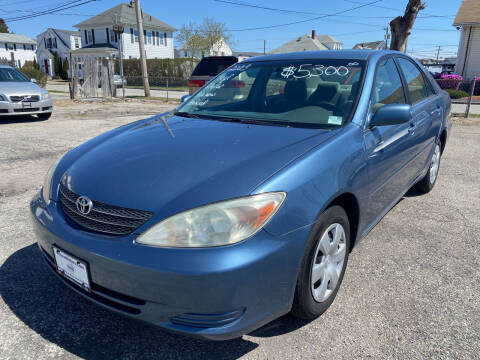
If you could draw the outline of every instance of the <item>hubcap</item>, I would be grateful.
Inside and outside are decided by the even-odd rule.
[[[346,236],[343,226],[336,222],[328,227],[326,231],[322,235],[317,246],[311,272],[311,289],[314,299],[318,302],[323,302],[329,298],[334,291],[338,283],[346,256]]]
[[[436,145],[431,164],[430,169],[430,182],[432,185],[435,181],[438,173],[440,162],[440,149],[439,145]]]

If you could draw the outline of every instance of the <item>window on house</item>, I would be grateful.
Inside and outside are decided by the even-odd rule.
[[[81,48],[80,47],[80,39],[77,37],[75,37],[74,40],[74,45],[75,49]]]
[[[165,31],[164,36],[164,43],[166,47],[167,45],[167,34]]]
[[[146,45],[147,43],[147,34],[146,30],[143,30],[144,42]]]
[[[86,33],[88,34],[88,38],[87,43],[90,44],[93,42],[92,37],[92,33],[93,32],[89,31]]]
[[[133,44],[135,42],[134,29],[132,28],[130,28],[130,32],[131,42]]]
[[[87,30],[84,30],[85,42],[86,45],[90,44],[89,43],[88,39]]]
[[[34,52],[35,48],[35,45],[32,44],[31,46],[31,50],[33,50]]]
[[[161,37],[159,33],[160,43],[162,46],[163,44],[163,38],[162,35]]]
[[[13,50],[16,51],[17,49],[17,47],[15,43],[13,45]]]
[[[135,38],[135,42],[138,43],[139,41],[139,36],[138,31],[136,28],[134,31]]]
[[[152,32],[148,31],[147,34],[147,42],[148,44],[152,44]]]
[[[118,40],[115,32],[111,29],[110,32],[110,38],[112,42],[117,42],[117,40]]]

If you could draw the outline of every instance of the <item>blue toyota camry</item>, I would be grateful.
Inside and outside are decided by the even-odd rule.
[[[425,193],[434,187],[450,128],[450,98],[416,61],[401,53],[386,51],[361,51],[306,52],[257,57],[235,64],[213,79],[174,111],[126,125],[99,136],[70,151],[52,165],[46,176],[42,190],[32,201],[30,207],[40,250],[48,265],[64,283],[87,298],[114,311],[187,335],[217,340],[239,337],[288,312],[305,319],[315,318],[327,310],[339,290],[351,250],[381,219],[412,186]]]

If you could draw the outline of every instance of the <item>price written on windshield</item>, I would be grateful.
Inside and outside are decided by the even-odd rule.
[[[347,76],[351,71],[345,66],[331,66],[319,65],[307,64],[303,64],[298,66],[290,66],[282,68],[281,76],[286,79],[290,78],[299,79],[308,78],[318,76],[331,76],[335,75],[340,76]]]

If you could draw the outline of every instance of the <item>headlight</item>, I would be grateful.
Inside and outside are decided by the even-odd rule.
[[[282,192],[265,193],[208,205],[177,214],[157,224],[138,237],[136,242],[142,244],[163,247],[213,247],[237,243],[253,235],[269,222],[278,210],[287,195]]]
[[[49,202],[50,203],[52,192],[52,179],[56,169],[61,159],[60,157],[59,159],[54,162],[48,171],[45,177],[42,192],[44,200],[48,206]]]
[[[51,97],[50,93],[46,92],[42,93],[42,100],[47,100],[51,98]]]

